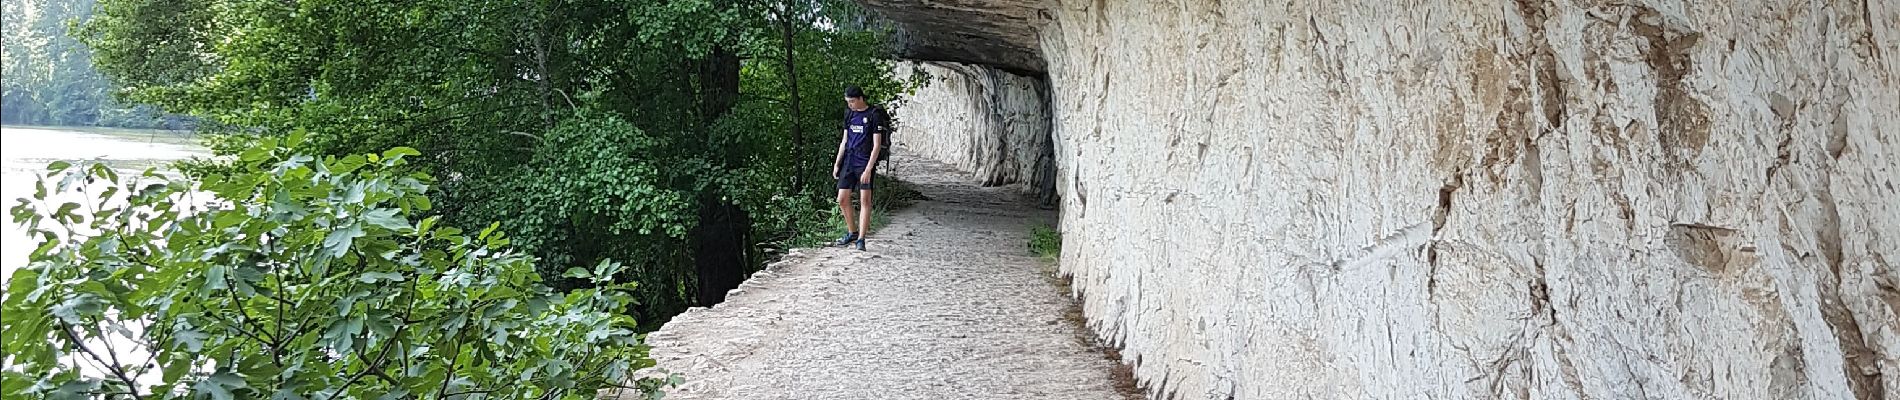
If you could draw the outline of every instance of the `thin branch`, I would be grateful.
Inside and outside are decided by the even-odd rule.
[[[469,395],[478,394],[486,394],[495,393],[499,390],[488,389],[490,390],[476,390],[464,391],[442,395],[444,399],[451,398],[455,396]]]
[[[524,136],[533,139],[537,141],[545,141],[542,137],[532,134],[524,132],[516,131],[508,131],[507,133],[515,135]]]
[[[429,114],[442,111],[475,101],[492,99],[491,96],[464,94],[463,97],[455,99],[445,104],[440,104],[433,107],[422,107],[427,104],[415,104],[414,107],[418,108],[419,113],[425,114]]]
[[[467,323],[465,322],[462,326],[457,328],[457,331],[454,336],[455,345],[449,349],[451,352],[451,358],[447,366],[447,370],[443,381],[438,390],[438,393],[446,393],[449,388],[450,381],[453,381],[459,362],[462,347],[466,331]],[[465,311],[464,316],[469,314]]]
[[[347,388],[353,385],[365,376],[378,369],[380,365],[386,361],[392,345],[399,341],[393,340],[386,340],[380,351],[376,361],[365,366],[351,377],[342,385],[338,387],[334,393],[329,399],[333,400],[338,396],[343,395]],[[398,329],[394,336],[400,335],[407,326]]]
[[[439,388],[437,394],[446,393],[449,388],[449,384],[454,378],[460,358],[461,348],[467,335],[467,331],[468,323],[465,322],[462,326],[458,327],[453,336],[455,342],[454,346],[449,349],[452,353],[447,366],[447,372],[441,386]],[[472,320],[471,315],[471,310],[477,310],[490,301],[486,300],[478,301],[462,312],[465,320]]]
[[[392,385],[400,385],[400,383],[379,368],[370,368],[366,370],[372,371],[371,374]],[[367,365],[372,362],[362,355],[363,354],[359,352],[354,354],[358,360]]]
[[[506,54],[497,53],[466,47],[430,41],[423,41],[424,45],[438,49],[455,51],[463,53],[489,57],[499,61],[507,60],[513,57]]]
[[[488,114],[515,109],[533,106],[533,104],[519,104],[493,109],[467,113],[445,117],[424,122],[416,125],[431,126],[465,118]],[[410,119],[404,122],[415,120]]]
[[[107,350],[107,356],[112,360],[112,365],[116,368],[124,368],[123,364],[117,356],[119,352],[112,344],[112,340],[104,334],[104,329],[100,329],[100,338]],[[96,321],[92,324],[98,324],[105,323],[105,321]]]
[[[367,369],[360,371],[349,378],[343,385],[339,386],[329,399],[333,400],[340,396],[344,395],[348,387],[352,386],[359,380],[366,375]]]
[[[95,350],[84,344],[84,341],[72,332],[72,325],[60,320],[59,324],[62,332],[75,346],[101,364],[110,372],[114,374],[121,382],[126,385],[131,394],[134,399],[143,399],[143,396],[138,393],[136,382],[126,374],[121,366],[115,363],[109,364]]]
[[[258,335],[264,334],[265,330],[260,323],[256,322],[248,313],[245,309],[245,305],[243,301],[237,297],[235,291],[236,283],[230,274],[226,274],[224,278],[226,285],[226,294],[239,314],[241,319],[247,326],[256,331]],[[274,349],[280,346],[277,341],[275,339],[262,342]]]
[[[257,341],[262,344],[269,345],[270,341],[266,340],[255,333],[245,329],[244,325],[226,318],[219,314],[214,312],[206,312],[205,315],[208,315],[226,325],[230,328],[245,336]]]
[[[279,265],[272,268],[273,275],[277,281],[270,297],[274,299],[279,303],[277,308],[276,327],[274,335],[275,339],[280,341],[284,341],[284,330],[287,323],[284,316],[285,310],[291,306],[290,302],[277,293],[286,290],[283,276],[282,275],[283,266]],[[284,367],[282,359],[283,354],[281,346],[273,346],[272,356],[273,364],[278,368]]]
[[[416,300],[418,297],[417,282],[421,280],[421,274],[417,272],[416,276],[408,277],[409,289],[407,293],[409,297],[409,301],[402,317],[404,326],[408,326],[414,323],[409,320],[414,316],[413,310]],[[409,355],[409,350],[407,346],[399,347],[401,354],[401,358],[404,368],[407,369],[411,366],[411,361]],[[411,244],[418,250],[421,248],[419,241]],[[391,340],[395,340],[399,335],[392,335]]]
[[[147,343],[145,347],[148,353],[148,357],[140,366],[141,370],[147,366],[155,366],[154,363],[159,352],[157,346]],[[141,332],[147,334],[155,334],[152,329],[152,323],[146,319],[144,324],[141,328]],[[162,341],[154,340],[153,343],[165,343]],[[140,372],[147,372],[143,370]]]
[[[316,330],[309,328],[311,319],[322,313],[314,312],[309,313],[305,313],[303,318],[296,325],[297,329],[303,329],[288,338],[283,340],[287,343],[291,342],[297,339]],[[306,303],[317,294],[323,291],[321,286],[312,286],[306,290],[295,303],[300,305]],[[309,279],[313,281],[318,281],[321,277],[312,276]]]
[[[578,114],[578,109],[575,104],[572,100],[564,90],[557,88],[552,89],[561,95],[570,107],[571,111],[577,112]]]

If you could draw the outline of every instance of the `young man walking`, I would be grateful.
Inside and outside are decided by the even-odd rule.
[[[872,199],[873,181],[881,150],[888,142],[889,125],[888,116],[882,109],[867,103],[863,91],[857,87],[848,87],[845,94],[847,109],[844,129],[837,155],[834,162],[833,175],[837,182],[837,198],[847,233],[834,244],[841,246],[848,246],[854,243],[859,250],[864,250],[872,216]],[[851,196],[854,191],[858,194],[860,206],[854,211],[851,202]]]

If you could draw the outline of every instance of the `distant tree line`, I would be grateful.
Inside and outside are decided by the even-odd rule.
[[[190,129],[192,118],[162,113],[155,107],[117,101],[111,96],[114,88],[110,81],[93,68],[90,50],[68,31],[76,24],[90,17],[95,7],[95,0],[6,0],[0,28],[5,36],[0,42],[0,61],[4,68],[0,77],[0,123],[13,124],[179,129]]]

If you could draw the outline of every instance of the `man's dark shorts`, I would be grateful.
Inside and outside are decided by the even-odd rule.
[[[872,190],[876,179],[874,171],[873,173],[873,180],[869,183],[860,183],[860,179],[866,169],[862,166],[857,166],[845,165],[840,171],[837,184],[837,189],[842,190]]]

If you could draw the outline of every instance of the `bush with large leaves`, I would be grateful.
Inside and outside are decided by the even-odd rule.
[[[651,365],[631,318],[618,313],[630,304],[631,283],[612,283],[621,266],[610,261],[568,271],[566,276],[593,282],[592,287],[560,294],[543,287],[531,256],[509,250],[509,240],[494,225],[475,233],[412,217],[428,209],[428,176],[407,172],[403,164],[418,153],[409,149],[320,159],[295,152],[299,134],[282,141],[265,138],[218,174],[176,180],[150,172],[136,177],[121,176],[107,166],[55,163],[33,199],[21,199],[11,212],[43,244],[31,253],[29,265],[10,276],[0,306],[0,349],[4,349],[0,398],[269,398],[273,399],[412,398],[582,399],[628,383],[629,372]],[[643,379],[634,386],[650,395],[665,382]]]
[[[685,309],[693,270],[681,267],[687,231],[693,227],[695,189],[687,186],[698,176],[707,175],[702,158],[663,152],[668,137],[648,134],[612,113],[608,115],[568,118],[539,138],[530,158],[504,174],[471,176],[495,181],[465,183],[460,194],[490,200],[468,203],[460,217],[507,221],[514,230],[517,246],[540,250],[541,272],[551,277],[573,265],[591,265],[606,256],[625,261],[629,274],[647,287],[634,293],[641,306],[667,310]],[[558,288],[591,286],[590,280],[561,280],[548,282]]]

